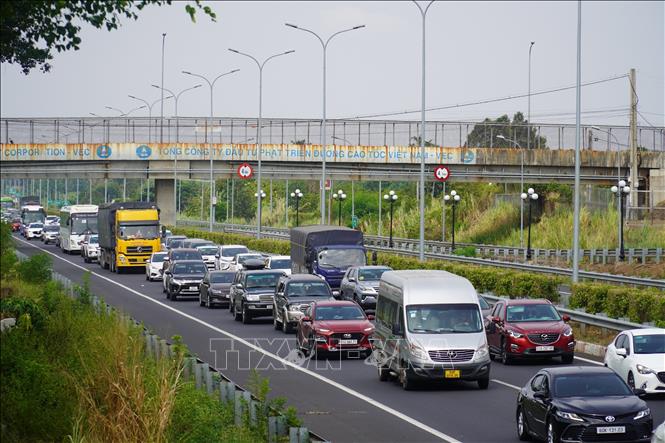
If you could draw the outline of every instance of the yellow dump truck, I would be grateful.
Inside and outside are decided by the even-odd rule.
[[[143,268],[153,252],[159,252],[161,245],[159,210],[153,203],[145,202],[123,202],[99,205],[98,217],[99,243],[100,248],[99,263],[103,268],[119,273],[126,269],[139,267]]]

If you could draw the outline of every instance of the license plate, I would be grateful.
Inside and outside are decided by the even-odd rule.
[[[536,349],[537,352],[546,351],[552,351],[554,350],[554,346],[537,346]]]
[[[189,286],[189,290],[192,291],[197,291],[199,289],[198,286]]]
[[[343,340],[339,340],[339,344],[344,345],[353,345],[357,344],[357,340],[355,339],[341,339]]]
[[[461,374],[460,375],[460,370],[445,370],[444,373],[444,378],[460,378]]]
[[[625,433],[625,426],[612,426],[610,427],[600,427],[596,428],[597,434],[612,434]]]

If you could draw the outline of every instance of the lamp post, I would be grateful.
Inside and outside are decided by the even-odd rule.
[[[455,249],[455,225],[456,207],[461,199],[460,195],[454,190],[451,190],[450,194],[444,196],[444,200],[449,203],[452,199],[452,239],[451,254]]]
[[[390,203],[390,221],[389,242],[389,247],[393,249],[393,205],[398,198],[397,194],[391,189],[388,194],[384,194],[383,198]]]
[[[209,217],[209,231],[212,232],[215,213],[214,187],[213,170],[212,139],[212,131],[209,138],[207,131],[209,125],[206,125],[206,137],[209,142],[209,153],[210,197],[211,203]],[[193,73],[189,71],[182,71],[182,73],[202,79],[208,83],[210,90],[210,125],[212,125],[213,115],[213,89],[215,84],[218,79],[225,76],[239,71],[239,69],[235,69],[228,72],[221,74],[214,78],[212,82],[202,75]]]
[[[161,65],[161,85],[160,92],[161,90],[160,113],[160,143],[163,143],[163,126],[164,120],[163,122],[164,116],[164,90],[165,92],[164,83],[164,70],[165,48],[165,41],[166,33],[162,33],[162,42]]]
[[[619,255],[619,259],[623,262],[625,259],[624,241],[623,228],[624,213],[623,208],[624,197],[630,192],[630,186],[627,185],[625,180],[619,180],[617,185],[612,186],[610,189],[612,193],[616,195],[619,200],[620,223],[619,236],[620,250]]]
[[[295,198],[296,206],[296,227],[299,226],[299,202],[301,198],[303,198],[304,194],[302,193],[300,189],[296,189],[295,192],[291,192],[290,194],[291,198]]]
[[[262,63],[252,55],[229,48],[229,51],[249,58],[255,62],[259,70],[259,113],[257,125],[257,133],[256,137],[257,141],[257,150],[258,156],[257,161],[258,165],[257,182],[257,189],[261,189],[262,166],[262,140],[261,136],[262,118],[262,98],[263,68],[268,61],[277,57],[289,54],[295,52],[294,50],[290,50],[275,54],[266,58]],[[257,238],[261,238],[261,212],[262,206],[259,201],[257,208]]]
[[[260,217],[261,213],[260,207],[262,206],[262,202],[263,200],[266,196],[265,192],[261,189],[260,188],[257,192],[254,193],[255,198],[257,198],[257,204],[259,207],[257,213]],[[260,220],[258,223],[260,227]]]
[[[172,95],[170,96],[158,99],[152,103],[152,104],[145,100],[141,98],[137,97],[133,95],[128,95],[129,98],[140,101],[145,104],[145,105],[149,110],[149,143],[151,143],[151,126],[152,108],[154,105],[158,103],[173,97]]]
[[[532,203],[536,201],[539,196],[535,192],[533,188],[529,188],[527,193],[521,193],[521,201],[529,200],[529,212],[528,219],[529,217],[528,234],[528,239],[526,257],[527,260],[531,260],[532,256],[531,247],[531,234],[532,212]]]
[[[151,86],[167,92],[172,95],[175,99],[175,107],[176,129],[176,143],[179,143],[179,122],[178,103],[180,96],[184,93],[191,90],[196,89],[202,86],[201,84],[197,84],[191,87],[182,90],[176,94],[167,88],[161,87],[153,83]]]
[[[530,137],[531,133],[530,128],[531,118],[530,120],[531,102],[531,55],[533,46],[535,43],[535,41],[531,41],[529,46],[528,67],[528,99],[527,122],[527,149],[530,149]]]
[[[340,34],[363,28],[366,26],[364,25],[360,25],[338,31],[334,33],[325,41],[315,32],[306,28],[300,27],[294,24],[285,23],[286,26],[312,34],[318,39],[322,46],[323,52],[323,100],[322,123],[321,145],[322,151],[322,168],[321,181],[320,198],[321,224],[325,224],[325,197],[326,169],[326,156],[327,152],[326,145],[326,78],[327,48],[330,41],[336,36]]]
[[[520,193],[523,194],[524,192],[524,150],[520,144],[515,140],[509,139],[502,135],[495,136],[498,138],[514,144],[520,149],[521,153],[520,178]],[[520,247],[523,247],[523,230],[524,210],[523,199],[520,202]]]
[[[333,194],[333,199],[337,200],[338,202],[338,225],[341,226],[341,208],[343,200],[345,200],[347,196],[346,195],[343,191],[343,190],[340,189],[336,194]]]
[[[420,219],[419,236],[419,257],[420,261],[424,261],[425,218],[425,118],[426,96],[425,92],[426,84],[426,69],[426,15],[435,0],[431,0],[424,9],[414,0],[413,1],[421,12],[422,20],[422,32],[421,57],[422,61],[421,70],[421,116],[420,139],[420,149],[421,153],[420,170],[419,195],[420,199],[419,204]]]

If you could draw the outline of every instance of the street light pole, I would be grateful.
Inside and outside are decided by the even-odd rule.
[[[208,138],[208,131],[207,133],[208,126],[212,125],[213,117],[213,90],[215,82],[220,78],[239,71],[239,69],[235,69],[228,72],[221,74],[214,78],[212,82],[205,77],[204,76],[187,71],[182,71],[182,73],[202,79],[208,83],[210,90],[210,124],[206,126],[206,137],[209,142],[209,157],[210,163],[209,167],[210,181],[210,203],[211,203],[209,215],[209,231],[212,233],[215,214],[214,187],[213,171],[212,132]],[[203,198],[201,203],[203,206]]]
[[[582,1],[578,0],[577,40],[576,94],[576,121],[575,144],[575,168],[574,191],[574,212],[573,219],[574,223],[573,230],[573,260],[572,279],[573,283],[577,283],[579,278],[579,248],[580,244],[579,240],[580,222],[580,165],[581,161],[580,157],[581,141],[582,134],[581,133],[581,33]]]
[[[625,260],[624,237],[623,233],[624,215],[623,207],[624,197],[630,192],[631,188],[627,185],[625,180],[618,180],[618,186],[615,185],[611,187],[610,191],[617,196],[619,200],[620,224],[619,235],[620,249],[619,258],[622,262]]]
[[[290,195],[293,198],[295,198],[296,204],[296,227],[299,226],[299,202],[301,198],[303,198],[304,194],[302,193],[300,189],[296,188],[295,192],[291,192]]]
[[[172,95],[170,96],[158,99],[152,103],[152,104],[145,100],[141,98],[137,97],[133,95],[128,95],[128,97],[141,102],[145,104],[145,105],[149,110],[149,143],[151,143],[151,128],[152,108],[153,106],[158,103],[173,97]],[[138,108],[136,109],[140,109],[142,108]]]
[[[390,203],[390,221],[389,242],[389,247],[393,249],[393,205],[398,198],[397,194],[391,189],[388,194],[384,194],[383,198]]]
[[[531,246],[531,234],[532,212],[532,203],[538,199],[538,195],[533,188],[529,188],[527,193],[521,193],[521,200],[523,201],[529,199],[529,212],[528,239],[528,243],[526,254],[526,259],[530,261],[532,257]]]
[[[515,140],[509,139],[502,135],[495,136],[498,138],[514,144],[519,147],[521,154],[520,177],[520,195],[524,194],[524,150],[519,143]],[[524,203],[522,198],[520,201],[520,247],[523,247],[523,243],[524,213]]]
[[[455,249],[455,225],[456,207],[461,199],[460,195],[454,190],[451,190],[450,194],[443,197],[446,202],[451,201],[452,207],[452,238],[451,253],[453,253]]]
[[[346,199],[347,195],[341,189],[335,194],[333,194],[333,199],[337,200],[339,204],[338,205],[338,225],[341,226],[341,211],[342,201]]]
[[[535,41],[531,41],[529,46],[528,79],[528,99],[527,122],[527,149],[530,149],[530,137],[531,133],[530,128],[531,120],[530,116],[531,106],[531,55],[533,46],[535,43]],[[523,190],[520,191],[523,192]]]
[[[257,189],[261,190],[262,164],[262,139],[261,135],[262,119],[262,88],[263,68],[268,61],[274,58],[295,52],[294,50],[290,50],[273,55],[267,58],[261,63],[254,57],[246,53],[233,49],[229,48],[229,51],[249,58],[255,62],[259,70],[259,114],[257,128],[257,152],[258,158]],[[258,200],[257,209],[257,239],[261,238],[262,206]],[[261,198],[257,194],[257,199]]]
[[[163,143],[163,128],[164,120],[163,122],[164,116],[164,63],[165,45],[165,41],[166,33],[162,33],[162,46],[161,69],[161,89],[160,87],[161,92],[160,109],[160,143]]]
[[[322,156],[322,168],[320,196],[321,224],[325,224],[325,214],[326,198],[325,194],[326,172],[326,156],[327,152],[326,145],[326,122],[326,75],[327,53],[327,47],[332,38],[340,34],[351,31],[363,28],[366,26],[364,25],[359,25],[333,33],[325,42],[323,40],[318,34],[311,30],[295,25],[296,24],[285,23],[286,26],[312,34],[318,39],[322,46],[323,52],[323,97],[322,126],[321,142]]]

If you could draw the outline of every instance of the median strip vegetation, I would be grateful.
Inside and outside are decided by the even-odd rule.
[[[452,263],[444,260],[429,259],[422,263],[416,258],[390,253],[377,253],[377,264],[389,266],[395,269],[432,269],[445,270],[464,277],[470,280],[479,293],[486,293],[513,298],[545,298],[554,302],[560,301],[559,285],[570,282],[566,278],[503,269],[490,266],[481,266]],[[570,308],[583,308],[590,313],[605,312],[609,317],[616,318],[626,317],[635,323],[650,322],[665,327],[665,293],[657,289],[638,289],[625,286],[613,286],[595,283],[572,284]],[[187,228],[174,228],[174,233],[213,241],[220,244],[245,244],[250,249],[273,254],[289,254],[290,250],[289,240],[257,239],[248,235],[206,231]]]
[[[0,439],[5,442],[40,441],[105,442],[125,441],[130,442],[214,441],[253,442],[266,440],[268,416],[259,414],[259,420],[251,423],[248,416],[236,425],[233,402],[219,402],[219,394],[209,395],[185,375],[183,362],[188,352],[176,337],[168,357],[156,358],[147,351],[143,328],[112,310],[96,309],[86,276],[82,285],[76,288],[76,297],[69,297],[62,284],[51,279],[51,258],[45,254],[35,255],[22,262],[17,261],[7,224],[1,226],[1,283],[0,314],[4,318],[16,318],[16,324],[2,332],[0,343]],[[265,401],[268,390],[267,381],[258,379],[254,383],[257,396],[271,413],[283,412],[284,400]],[[288,409],[288,425],[295,426],[299,424],[294,411]]]

